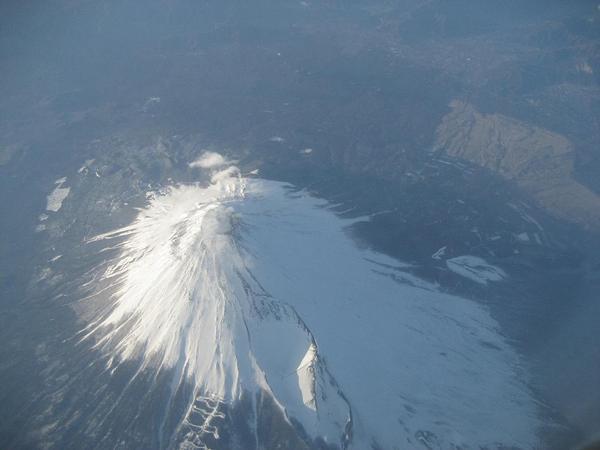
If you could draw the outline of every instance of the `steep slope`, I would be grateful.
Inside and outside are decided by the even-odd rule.
[[[221,435],[220,420],[246,398],[251,398],[255,417],[259,416],[259,398],[266,395],[309,446],[324,445],[339,448],[465,448],[507,445],[533,449],[539,424],[534,400],[528,391],[518,357],[501,336],[487,311],[470,301],[436,292],[436,288],[407,273],[408,266],[355,246],[344,230],[352,221],[339,219],[320,201],[283,183],[242,177],[239,170],[222,159],[200,167],[214,172],[210,185],[177,185],[155,193],[131,225],[97,237],[93,241],[114,242],[119,254],[103,273],[98,286],[110,286],[114,293],[104,312],[85,328],[81,340],[94,342],[94,347],[110,356],[109,369],[117,372],[121,364],[139,361],[139,372],[172,371],[171,397],[158,430],[161,447],[206,448]],[[185,382],[193,386],[186,411],[173,429],[168,409]]]

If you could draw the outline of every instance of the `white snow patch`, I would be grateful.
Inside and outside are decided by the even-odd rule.
[[[44,267],[46,268],[43,268],[38,272],[37,279],[38,282],[43,281],[49,279],[53,272],[51,271],[53,270],[48,267]]]
[[[443,246],[434,253],[431,257],[436,260],[441,260],[443,256],[444,256],[446,252],[447,246]]]
[[[594,73],[592,68],[587,62],[583,62],[576,65],[577,70],[586,74],[591,75]]]
[[[480,284],[487,284],[488,281],[500,281],[508,275],[501,269],[488,263],[483,259],[475,256],[465,255],[449,259],[446,262],[448,268],[455,273]]]
[[[68,195],[70,191],[70,187],[62,187],[68,178],[64,177],[55,181],[56,186],[54,190],[47,196],[47,203],[46,210],[48,211],[57,212],[62,206],[63,201],[65,200]]]
[[[157,96],[152,96],[147,99],[142,107],[142,111],[147,112],[150,107],[161,102],[161,98]]]
[[[317,357],[316,346],[311,343],[305,355],[301,361],[296,371],[298,377],[298,381],[302,396],[303,403],[311,409],[316,411],[316,402],[314,388],[314,373],[315,367],[314,367]]]
[[[90,167],[95,161],[95,159],[87,159],[84,164],[78,169],[78,173],[80,174],[84,173],[85,174],[87,173]]]

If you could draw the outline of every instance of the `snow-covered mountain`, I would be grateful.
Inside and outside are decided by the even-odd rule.
[[[306,447],[367,449],[426,448],[430,449],[515,447],[535,448],[538,423],[536,403],[525,384],[524,369],[485,308],[469,300],[439,292],[436,287],[409,274],[410,266],[357,246],[346,231],[350,224],[369,217],[348,220],[336,216],[327,204],[287,184],[245,176],[221,155],[207,154],[190,166],[212,174],[210,184],[180,184],[152,194],[131,225],[93,238],[117,251],[95,284],[99,311],[79,336],[107,356],[109,370],[115,375],[123,364],[137,364],[136,373],[170,374],[169,398],[162,402],[162,420],[155,426],[160,446],[180,448],[218,448],[227,439],[226,447],[259,448],[258,419],[265,397]],[[243,407],[249,436],[243,445],[231,437],[237,433],[228,416]],[[182,401],[187,405],[176,418],[170,410],[170,405]],[[99,294],[107,289],[113,294],[108,297]]]

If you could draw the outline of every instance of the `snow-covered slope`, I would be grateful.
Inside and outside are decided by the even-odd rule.
[[[475,256],[463,255],[446,260],[447,267],[453,272],[477,283],[485,285],[490,281],[500,281],[506,278],[506,273],[501,269],[488,263],[483,259]]]
[[[180,185],[155,194],[131,225],[95,238],[115,243],[120,253],[103,275],[104,284],[116,285],[112,306],[85,329],[84,339],[94,339],[99,350],[115,356],[109,361],[113,370],[126,360],[142,360],[141,370],[173,369],[172,396],[183,382],[194,384],[194,391],[188,400],[188,413],[173,436],[161,436],[162,446],[183,445],[176,436],[197,444],[209,435],[218,440],[219,430],[214,419],[221,413],[218,405],[233,405],[246,393],[267,393],[290,422],[299,425],[307,436],[343,448],[365,449],[377,444],[381,448],[493,448],[500,444],[531,448],[536,444],[536,406],[524,383],[517,355],[503,340],[488,312],[473,302],[437,292],[434,287],[403,272],[404,264],[357,247],[344,230],[352,221],[339,219],[324,202],[282,183],[242,177],[235,166],[223,167],[226,161],[220,158],[217,165],[196,165],[214,173],[210,185]],[[182,433],[200,398],[216,407],[187,433]]]

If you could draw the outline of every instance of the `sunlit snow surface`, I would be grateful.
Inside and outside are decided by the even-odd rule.
[[[406,266],[392,259],[358,248],[345,230],[352,222],[338,217],[322,201],[280,182],[242,178],[234,166],[213,174],[210,185],[180,185],[153,196],[131,225],[95,238],[118,247],[119,253],[102,278],[116,286],[113,309],[85,328],[85,339],[95,339],[97,348],[112,355],[112,367],[126,360],[141,360],[146,370],[173,369],[173,386],[190,381],[195,387],[194,397],[204,396],[232,405],[245,392],[267,391],[288,418],[296,419],[310,435],[349,448],[366,449],[375,441],[383,448],[476,448],[501,444],[532,448],[536,445],[537,420],[535,403],[525,385],[517,356],[500,335],[489,313],[474,302],[438,292],[434,287],[403,272]],[[208,418],[199,431],[216,433]]]
[[[484,259],[477,257],[468,255],[464,255],[448,259],[446,262],[448,268],[452,271],[479,284],[486,284],[490,281],[500,281],[506,278],[506,273],[501,269],[488,263]]]
[[[47,203],[46,210],[49,211],[55,212],[59,211],[62,206],[63,202],[69,194],[71,188],[67,187],[63,187],[66,181],[66,177],[56,180],[55,183],[56,186],[53,190],[47,197]]]

